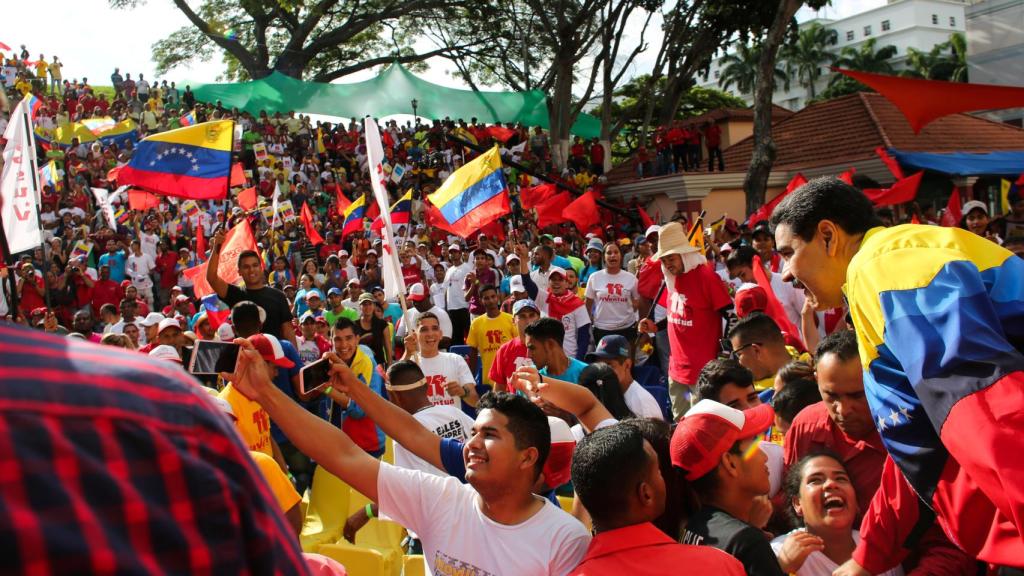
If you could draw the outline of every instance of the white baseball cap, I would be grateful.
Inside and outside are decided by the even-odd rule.
[[[551,266],[547,275],[549,279],[553,275],[558,274],[562,276],[563,278],[567,277],[566,270],[560,267],[556,266]]]
[[[158,335],[168,328],[175,328],[183,331],[182,325],[177,319],[173,318],[166,318],[159,323]]]
[[[160,345],[155,347],[149,352],[149,356],[157,359],[170,361],[178,363],[181,363],[181,359],[177,351],[173,346],[165,345]]]
[[[151,312],[139,323],[145,327],[149,327],[160,324],[166,318],[163,314],[156,312]]]
[[[424,285],[421,283],[415,283],[410,286],[408,296],[410,300],[416,302],[424,300],[426,297],[426,291]]]
[[[511,293],[520,292],[527,292],[521,277],[517,275],[510,278],[509,283],[509,289]]]

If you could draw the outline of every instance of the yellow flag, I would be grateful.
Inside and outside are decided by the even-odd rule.
[[[1001,190],[1000,194],[1001,202],[1000,208],[1003,215],[1010,213],[1010,205],[1009,196],[1012,186],[1011,180],[1003,179],[1001,181]]]
[[[690,245],[698,249],[702,254],[706,254],[706,248],[704,239],[703,218],[699,217],[694,223],[688,234]]]

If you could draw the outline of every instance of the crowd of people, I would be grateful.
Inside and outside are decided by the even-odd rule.
[[[40,197],[44,244],[0,269],[0,423],[0,438],[12,456],[1,496],[14,555],[1,562],[24,572],[163,571],[189,573],[344,571],[343,567],[299,547],[304,521],[301,500],[322,467],[372,502],[348,518],[345,539],[378,515],[409,530],[404,552],[423,554],[430,574],[663,574],[682,570],[709,575],[1018,574],[1024,566],[1024,497],[1017,479],[1024,339],[1024,199],[1011,194],[1011,213],[990,219],[988,204],[970,200],[959,227],[888,224],[858,189],[835,178],[815,179],[784,199],[769,222],[688,222],[684,214],[644,228],[629,208],[601,211],[601,225],[581,230],[570,223],[539,227],[535,213],[519,204],[517,192],[544,176],[565,186],[600,191],[606,150],[597,142],[574,142],[566,171],[557,172],[544,130],[447,119],[381,126],[388,166],[405,168],[387,183],[392,202],[412,189],[411,213],[388,246],[370,214],[352,230],[343,209],[364,195],[374,205],[361,123],[325,124],[291,112],[241,112],[114,70],[114,101],[94,97],[88,82],[60,82],[29,85],[42,102],[35,121],[44,130],[93,116],[135,120],[139,138],[196,121],[234,119],[242,129],[239,156],[245,178],[226,200],[188,201],[161,196],[157,207],[133,211],[122,192],[112,227],[90,189],[117,190],[117,168],[129,160],[135,144],[97,141],[38,150],[58,171]],[[463,238],[431,224],[425,198],[466,162],[496,143],[525,169],[507,169],[513,211],[492,225]],[[657,138],[658,155],[636,165],[642,175],[700,168],[702,144],[717,152],[718,135],[713,124],[697,130],[673,125]],[[185,373],[198,341],[234,342],[241,347],[235,369],[217,375]],[[228,230],[247,222],[259,244],[237,253],[223,251]],[[305,390],[299,371],[324,358],[331,369],[327,386]],[[383,267],[397,251],[405,294],[389,300]],[[245,210],[235,197],[242,188],[255,188],[259,206]],[[314,243],[298,215],[305,205],[323,241]],[[221,275],[223,257],[237,269],[238,282]],[[205,261],[205,277],[185,273]],[[291,213],[266,210],[287,200]]]

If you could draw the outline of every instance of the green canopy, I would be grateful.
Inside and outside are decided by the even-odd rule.
[[[417,114],[432,119],[448,118],[468,120],[475,116],[480,122],[519,122],[527,126],[550,128],[544,93],[538,90],[523,92],[477,91],[444,87],[421,79],[399,64],[393,64],[373,79],[355,83],[335,84],[302,81],[277,72],[259,80],[241,83],[206,84],[193,89],[197,99],[206,102],[221,101],[225,107],[234,107],[255,114],[262,110],[272,113],[293,111],[349,118],[359,118],[369,115],[377,117],[412,113],[411,100],[418,100]],[[598,137],[600,133],[600,120],[593,116],[581,113],[572,127],[572,133],[587,138]]]

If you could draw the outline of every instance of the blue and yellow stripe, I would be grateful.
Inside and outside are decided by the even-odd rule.
[[[453,225],[482,205],[506,192],[507,185],[502,168],[498,147],[494,147],[458,170],[447,179],[438,190],[429,196],[430,202],[437,207],[447,222]]]

